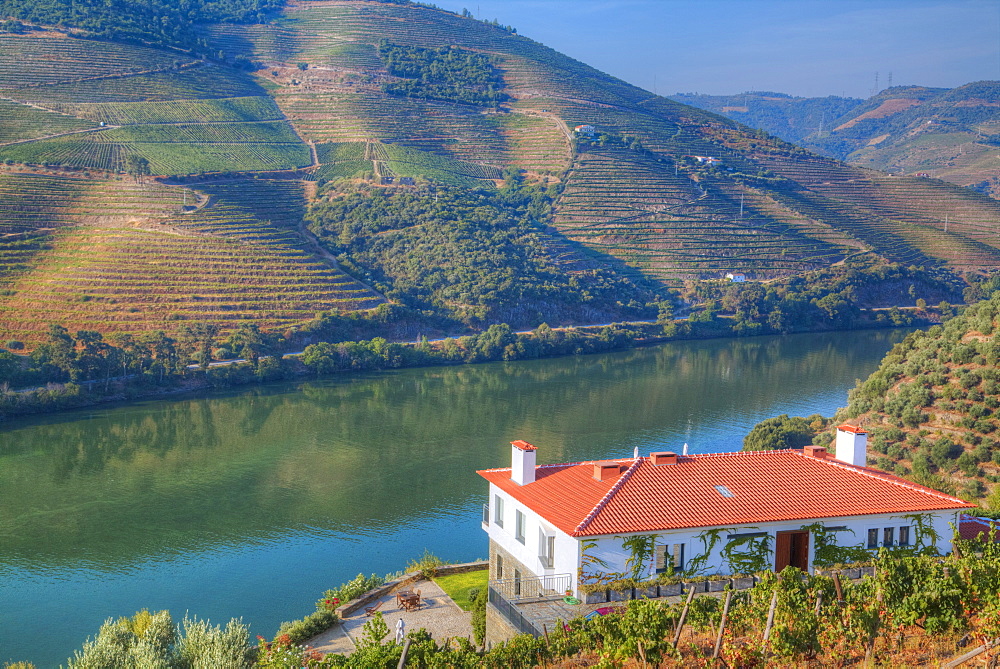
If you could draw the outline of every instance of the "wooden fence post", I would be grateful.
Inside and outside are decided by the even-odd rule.
[[[877,639],[881,623],[881,605],[884,600],[884,592],[880,590],[877,595],[876,600],[879,609],[876,613],[876,617],[871,635],[867,644],[865,656],[865,666],[871,666],[874,654],[874,649]]]
[[[734,590],[730,590],[726,592],[726,597],[716,640],[712,656],[712,659],[717,659],[720,654],[724,631],[727,623],[728,615]]]
[[[834,572],[833,579],[837,595],[838,603],[842,605],[844,603],[844,599],[843,590],[840,578],[840,572]]]
[[[681,634],[683,626],[685,622],[689,607],[694,597],[695,591],[693,587],[689,591],[687,599],[681,613],[675,633],[673,641],[674,648],[677,647]]]
[[[941,665],[941,669],[952,669],[962,664],[967,661],[972,659],[985,652],[1000,641],[1000,638],[991,642],[976,648]]]
[[[777,588],[775,590],[771,599],[763,639],[765,643],[769,640],[773,626],[774,619],[778,596]]]
[[[410,646],[411,642],[411,638],[407,638],[405,641],[400,659],[397,665],[397,669],[402,669],[405,667]]]

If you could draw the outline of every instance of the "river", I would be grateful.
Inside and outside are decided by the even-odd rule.
[[[186,612],[220,625],[235,617],[251,625],[251,633],[272,637],[279,623],[309,614],[323,591],[358,574],[395,572],[426,549],[451,562],[485,557],[488,544],[479,524],[487,486],[474,470],[509,465],[510,440],[523,439],[537,445],[539,463],[574,461],[680,449],[686,441],[692,453],[738,450],[744,436],[757,421],[780,413],[833,415],[857,379],[866,377],[904,332],[884,330],[683,342],[616,353],[545,360],[351,374],[329,380],[275,384],[191,399],[146,402],[16,421],[0,429],[0,662],[25,659],[45,668],[63,663],[106,618],[167,608],[178,622]]]

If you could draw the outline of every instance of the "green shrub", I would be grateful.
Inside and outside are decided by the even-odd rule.
[[[335,612],[328,610],[319,610],[299,620],[292,622],[284,622],[280,625],[276,636],[287,635],[292,643],[300,643],[325,631],[338,622],[339,618]]]
[[[482,647],[485,643],[486,625],[486,606],[488,602],[488,588],[482,588],[477,591],[474,598],[470,590],[470,598],[473,602],[472,613],[472,623],[476,644]]]
[[[430,580],[437,574],[437,568],[446,564],[443,560],[434,555],[426,549],[420,558],[409,562],[407,566],[407,572],[419,572],[424,580]]]

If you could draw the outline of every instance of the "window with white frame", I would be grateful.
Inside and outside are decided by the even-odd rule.
[[[873,549],[878,548],[878,535],[879,531],[878,528],[869,528],[867,534],[867,549]]]
[[[515,539],[524,545],[525,542],[525,529],[526,519],[524,514],[520,510],[516,510]]]
[[[656,573],[666,573],[671,574],[683,571],[684,565],[684,543],[669,543],[655,545],[654,556],[654,568]]]
[[[883,528],[883,546],[888,547],[892,547],[894,544],[894,540],[895,528],[890,527],[886,528]]]
[[[500,495],[495,495],[494,500],[494,524],[499,527],[503,527],[504,501]]]
[[[545,531],[539,528],[539,559],[543,567],[551,569],[554,565],[554,551],[555,535],[546,535]]]
[[[898,528],[898,546],[909,546],[910,542],[910,526],[902,526]]]
[[[498,580],[504,578],[504,567],[503,556],[498,553],[496,556],[496,577]]]

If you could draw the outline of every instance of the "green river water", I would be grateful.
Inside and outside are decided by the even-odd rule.
[[[452,562],[484,557],[488,547],[479,523],[487,486],[474,470],[509,465],[509,441],[522,438],[538,446],[539,463],[571,461],[680,449],[686,441],[693,453],[739,450],[744,435],[758,420],[782,413],[831,415],[857,380],[870,374],[903,331],[863,331],[676,343],[618,353],[534,361],[346,375],[330,380],[277,384],[199,398],[146,402],[12,422],[0,427],[0,662],[29,659],[40,667],[59,666],[109,617],[168,608],[179,622],[185,612],[222,624],[235,616],[250,624],[252,634],[273,635],[279,623],[308,614],[323,591],[358,574],[394,572],[426,549]]]

